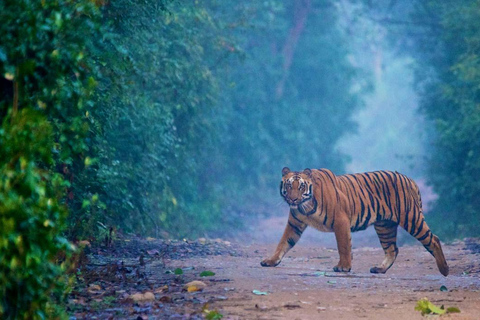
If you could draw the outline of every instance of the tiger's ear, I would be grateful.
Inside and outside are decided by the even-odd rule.
[[[292,171],[287,167],[284,167],[282,170],[282,177],[286,175]]]
[[[311,177],[312,173],[311,169],[307,168],[305,169],[304,169],[303,173],[307,175],[309,177]]]

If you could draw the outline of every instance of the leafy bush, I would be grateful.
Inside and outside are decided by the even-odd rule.
[[[2,148],[0,155],[0,227],[1,231],[0,238],[0,314],[7,319],[39,319],[47,317],[47,304],[53,292],[60,297],[64,287],[60,277],[64,270],[63,265],[57,265],[55,259],[60,252],[71,252],[70,244],[60,235],[64,228],[67,211],[59,202],[63,188],[63,178],[59,175],[38,167],[37,163],[41,161],[45,164],[52,163],[51,152],[53,147],[51,125],[40,112],[29,109],[22,109],[14,116],[10,115],[4,119],[0,134],[0,144]]]
[[[94,81],[88,78],[88,65],[85,61],[84,42],[96,30],[94,20],[98,10],[91,1],[6,1],[0,2],[0,32],[2,39],[0,46],[0,112],[0,285],[0,317],[7,319],[43,319],[63,316],[62,308],[54,307],[61,300],[65,287],[62,275],[65,269],[65,262],[58,265],[56,259],[60,256],[68,257],[72,249],[69,243],[62,235],[68,210],[62,200],[71,183],[62,176],[75,163],[83,163],[87,147],[84,138],[89,128],[83,117],[89,104],[88,94],[93,89]]]

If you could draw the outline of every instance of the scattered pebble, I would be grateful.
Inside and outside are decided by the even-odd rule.
[[[133,300],[135,302],[144,302],[151,301],[155,300],[155,297],[153,293],[151,292],[147,292],[143,293],[136,293],[129,296],[129,299]]]

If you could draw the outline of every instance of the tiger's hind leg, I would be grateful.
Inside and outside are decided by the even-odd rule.
[[[385,257],[381,265],[377,267],[372,267],[370,270],[371,273],[385,273],[393,264],[398,254],[398,248],[396,244],[397,234],[397,230],[398,224],[394,222],[390,221],[379,221],[374,224],[374,226],[380,241],[382,247],[385,253]]]
[[[405,228],[408,232],[424,245],[427,251],[431,253],[434,257],[436,261],[437,266],[441,274],[445,276],[449,275],[449,268],[446,261],[441,245],[439,238],[433,234],[428,226],[425,221],[422,213],[420,211],[420,215],[418,219],[418,223],[414,223],[408,224]]]

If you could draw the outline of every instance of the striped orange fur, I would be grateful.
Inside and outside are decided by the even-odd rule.
[[[417,185],[413,180],[398,172],[384,171],[379,171],[356,174],[349,174],[337,176],[327,169],[306,169],[300,172],[294,172],[285,167],[282,171],[282,181],[280,187],[280,193],[290,207],[290,213],[285,231],[275,252],[272,257],[261,262],[262,266],[277,266],[285,254],[296,244],[306,227],[311,226],[321,231],[334,232],[336,237],[340,260],[333,270],[339,272],[347,272],[351,270],[351,232],[362,230],[373,224],[385,253],[385,258],[380,266],[372,267],[369,272],[376,273],[384,273],[393,265],[398,253],[398,248],[396,242],[398,225],[402,227],[425,246],[424,247],[434,256],[439,270],[444,276],[448,276],[449,268],[445,259],[439,239],[431,231],[427,225],[422,210],[422,205],[420,193]]]

